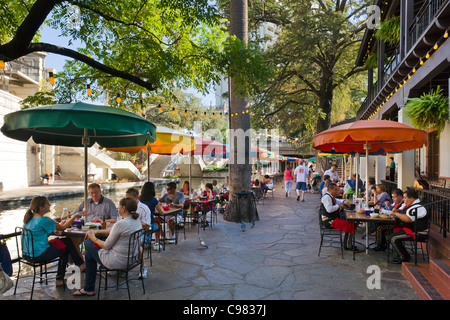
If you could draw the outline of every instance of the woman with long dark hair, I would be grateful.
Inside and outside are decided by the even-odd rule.
[[[139,197],[139,201],[147,205],[151,212],[151,227],[154,232],[155,230],[155,244],[154,246],[155,250],[159,250],[160,226],[160,221],[154,219],[155,209],[159,214],[164,215],[164,211],[160,203],[155,197],[156,194],[154,182],[145,182],[143,186]]]
[[[51,205],[46,196],[35,196],[30,203],[30,207],[25,213],[23,222],[24,222],[23,228],[30,230],[32,235],[33,243],[34,255],[31,248],[24,246],[23,251],[23,255],[36,262],[44,262],[59,257],[58,269],[56,279],[56,286],[63,286],[65,272],[69,255],[73,262],[83,271],[85,267],[84,261],[76,249],[71,239],[65,238],[55,239],[48,241],[48,236],[55,231],[63,231],[70,226],[75,219],[81,215],[79,213],[72,215],[72,217],[61,225],[49,217],[45,216],[50,210]],[[29,243],[28,239],[24,239],[24,243]]]

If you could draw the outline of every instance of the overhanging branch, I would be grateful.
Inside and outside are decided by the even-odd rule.
[[[103,64],[89,57],[74,50],[50,44],[46,43],[31,43],[28,50],[27,54],[32,52],[41,51],[49,52],[69,57],[75,59],[84,63],[96,69],[106,73],[132,82],[147,89],[152,91],[156,89],[152,84],[138,77],[132,75],[126,72],[121,71],[110,67]]]

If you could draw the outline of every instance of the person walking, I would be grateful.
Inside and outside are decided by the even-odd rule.
[[[304,165],[304,160],[300,161],[300,165],[295,168],[294,173],[294,174],[296,178],[296,185],[297,201],[300,201],[300,192],[301,194],[301,201],[304,202],[304,192],[308,190],[307,187],[307,182],[309,185],[310,181],[309,172],[308,168]]]
[[[290,164],[287,164],[286,168],[284,172],[284,177],[285,187],[286,197],[291,197],[292,186],[293,180],[293,175],[292,170]]]

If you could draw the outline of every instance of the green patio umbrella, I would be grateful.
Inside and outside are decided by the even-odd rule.
[[[22,141],[27,141],[31,138],[39,144],[55,145],[77,147],[84,147],[84,165],[85,203],[87,203],[87,148],[92,146],[96,142],[106,148],[144,145],[155,141],[156,135],[156,126],[143,118],[127,111],[102,105],[96,105],[79,102],[70,104],[58,104],[29,108],[4,115],[4,124],[0,130],[6,137]]]

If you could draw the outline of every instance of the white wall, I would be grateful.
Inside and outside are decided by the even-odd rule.
[[[439,148],[440,152],[439,157],[439,173],[440,177],[446,178],[450,178],[450,147],[449,149],[450,143],[450,125],[448,121],[447,124],[443,132],[441,132],[440,137],[440,144]]]
[[[8,138],[2,134],[0,134],[0,181],[3,186],[3,190],[9,190],[22,187],[28,187],[27,143]],[[3,117],[7,114],[16,111],[20,109],[20,103],[21,99],[7,92],[0,90],[0,128],[4,123]]]

